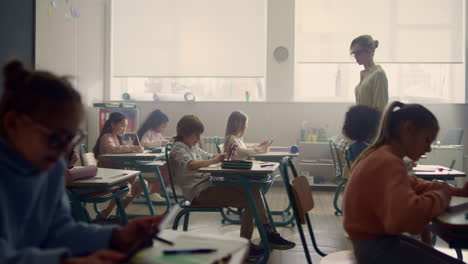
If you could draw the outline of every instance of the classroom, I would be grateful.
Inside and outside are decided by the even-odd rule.
[[[38,0],[0,0],[0,157],[0,263],[273,263],[464,263],[468,258],[468,138],[463,131],[468,130],[467,4],[466,0]]]

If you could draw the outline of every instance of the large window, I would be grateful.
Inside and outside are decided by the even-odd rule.
[[[141,100],[184,100],[184,95],[189,94],[194,95],[198,101],[242,101],[246,100],[261,101],[265,99],[264,79],[266,67],[266,0],[170,0],[141,0],[137,1],[125,0],[112,1],[111,36],[112,45],[111,58],[111,82],[110,97],[114,100],[121,100],[123,94],[129,94],[132,99]]]
[[[389,95],[391,99],[426,102],[444,102],[463,103],[465,96],[465,39],[464,35],[465,13],[464,0],[357,0],[353,1],[341,0],[296,0],[295,79],[294,97],[296,101],[354,101],[354,88],[359,81],[359,73],[361,69],[349,55],[349,45],[352,39],[360,35],[369,34],[380,42],[373,59],[385,69],[389,82]]]

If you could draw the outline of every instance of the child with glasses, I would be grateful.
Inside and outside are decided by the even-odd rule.
[[[64,188],[64,171],[66,167],[63,156],[71,151],[72,145],[78,142],[80,135],[78,128],[84,117],[84,112],[80,96],[67,80],[43,71],[29,71],[18,61],[13,61],[4,66],[4,92],[0,102],[0,170],[2,174],[0,180],[0,263],[19,263],[38,264],[117,263],[124,259],[124,254],[136,242],[145,237],[147,233],[154,231],[154,225],[159,223],[160,219],[155,217],[135,219],[123,227],[109,226],[101,226],[76,222],[72,219],[68,201]]]
[[[122,137],[125,133],[128,122],[126,116],[119,112],[113,112],[105,122],[93,150],[95,156],[98,161],[97,167],[112,168],[112,162],[107,159],[102,158],[101,155],[106,154],[112,154],[125,153],[138,152],[140,153],[144,151],[143,147],[140,145],[134,145],[130,143],[123,143]],[[136,177],[127,183],[130,190],[127,196],[123,201],[125,207],[143,190],[139,179]],[[115,200],[111,200],[108,205],[97,217],[99,219],[106,219],[112,212],[116,205]]]

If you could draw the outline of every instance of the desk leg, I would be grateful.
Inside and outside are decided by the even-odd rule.
[[[165,202],[166,209],[165,210],[163,214],[163,215],[169,212],[171,205],[171,201],[169,196],[167,192],[167,188],[166,187],[162,176],[160,171],[159,166],[156,166],[156,174],[160,184],[160,187],[163,193],[163,195],[166,201]]]
[[[254,217],[255,223],[257,226],[265,252],[263,258],[259,259],[256,263],[262,264],[267,263],[270,255],[270,245],[260,216],[254,199],[248,183],[244,181],[243,180],[243,185],[244,185],[250,206],[251,209]]]
[[[463,261],[463,256],[462,252],[460,248],[457,248],[455,249],[457,256],[458,259]]]
[[[147,187],[145,183],[144,177],[143,176],[141,172],[138,176],[143,189],[144,195],[146,201],[147,207],[148,205],[149,211],[151,216],[154,216],[155,214],[151,199],[150,198],[149,192]]]
[[[126,212],[125,213],[125,208],[123,204],[121,199],[118,197],[115,198],[115,199],[117,207],[120,220],[125,224],[128,222],[128,218]]]

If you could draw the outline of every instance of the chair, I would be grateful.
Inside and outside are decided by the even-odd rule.
[[[94,156],[94,153],[92,152],[88,152],[88,148],[87,148],[86,144],[81,144],[79,147],[79,155],[80,161],[83,166],[96,165],[97,165],[97,162]]]
[[[336,142],[335,138],[330,138],[329,140],[330,150],[337,178],[341,180],[336,189],[333,201],[333,205],[335,209],[335,215],[339,215],[343,214],[342,207],[341,209],[339,205],[338,207],[338,202],[339,196],[342,190],[346,184],[347,180],[344,174],[345,174],[345,166],[347,166],[350,164],[344,164],[343,160],[343,156],[346,156],[341,154]]]
[[[216,136],[215,138],[214,136],[214,140],[216,147],[217,153],[219,154],[223,153],[223,143],[221,143],[221,138]]]
[[[91,220],[88,213],[87,214],[86,205],[88,203],[92,203],[96,214],[101,213],[97,207],[97,203],[103,203],[115,199],[117,207],[117,212],[120,219],[122,223],[128,223],[128,218],[126,212],[121,199],[119,198],[129,192],[129,188],[126,186],[115,186],[115,188],[108,189],[104,190],[97,190],[95,192],[84,194],[75,193],[73,190],[74,189],[66,188],[67,197],[68,196],[71,203],[73,217],[77,221],[91,222]]]
[[[183,228],[183,232],[188,230],[189,217],[191,212],[219,212],[224,218],[228,218],[225,215],[222,207],[216,207],[202,206],[192,205],[189,201],[185,200],[182,196],[177,195],[174,181],[173,177],[174,177],[172,170],[171,163],[172,165],[170,154],[171,149],[172,151],[172,144],[166,144],[166,149],[165,154],[167,167],[168,169],[169,178],[171,185],[171,189],[174,195],[174,199],[176,203],[179,203],[179,206],[182,208],[179,213],[175,216],[172,228],[174,230],[178,230],[179,223],[182,217],[184,217]]]
[[[305,176],[298,176],[297,172],[290,157],[283,157],[280,168],[283,182],[286,188],[287,194],[292,206],[295,219],[302,243],[308,264],[312,262],[305,237],[302,225],[306,223],[315,251],[321,256],[325,256],[327,255],[320,250],[317,245],[312,226],[308,213],[314,208],[314,203],[309,183]],[[289,175],[289,169],[293,176],[293,180],[290,182]]]
[[[449,128],[445,136],[441,141],[441,144],[444,145],[459,145],[461,144],[464,132],[464,129],[462,128]]]

